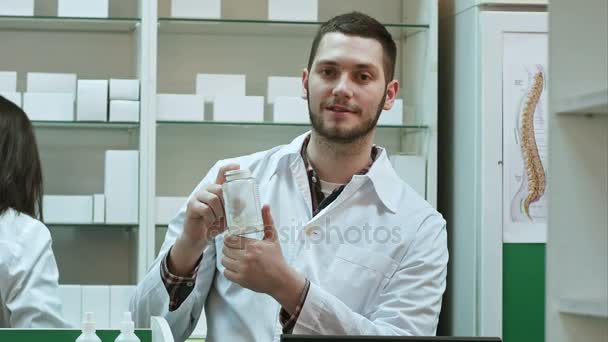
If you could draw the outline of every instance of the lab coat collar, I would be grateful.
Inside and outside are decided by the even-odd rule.
[[[388,158],[387,151],[383,148],[378,146],[379,153],[368,173],[364,175],[356,175],[353,177],[366,177],[370,180],[378,197],[387,208],[393,213],[397,210],[401,193],[400,187],[395,186],[401,183],[401,178],[395,172]],[[290,163],[290,167],[293,171],[297,169],[297,164],[302,160],[300,154],[303,142],[310,133],[309,131],[297,137],[289,144],[279,150],[274,161],[272,175],[276,174],[279,162],[285,157],[291,156],[295,156]]]

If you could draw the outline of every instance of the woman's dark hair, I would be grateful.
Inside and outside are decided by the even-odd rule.
[[[12,102],[0,95],[0,215],[10,208],[43,221],[42,212],[43,182],[40,160],[36,141],[31,123],[25,112]]]
[[[337,16],[322,24],[313,40],[308,63],[308,70],[311,69],[320,41],[326,33],[337,32],[347,35],[375,39],[382,45],[384,58],[383,64],[385,77],[387,83],[393,79],[396,61],[397,50],[396,45],[391,35],[384,26],[375,19],[369,16],[359,12],[352,12]]]

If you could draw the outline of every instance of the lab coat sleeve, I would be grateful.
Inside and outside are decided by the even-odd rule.
[[[398,269],[380,293],[371,313],[364,316],[351,310],[346,304],[316,284],[312,284],[301,312],[293,331],[294,334],[370,335],[389,335],[422,336],[435,335],[440,311],[442,296],[445,289],[448,257],[445,221],[437,214],[427,218],[420,226]]]
[[[14,257],[11,261],[8,270],[8,285],[3,295],[6,307],[10,313],[9,323],[11,328],[65,328],[69,326],[63,319],[61,313],[61,304],[58,294],[58,270],[52,249],[51,236],[47,227],[39,221],[35,221],[35,223],[22,227],[23,231],[20,242],[16,246]]]
[[[161,261],[165,257],[177,238],[182,233],[186,215],[186,204],[184,204],[176,216],[170,222],[165,239],[158,256],[144,278],[138,285],[131,299],[130,307],[136,327],[149,329],[151,316],[161,316],[167,320],[176,341],[182,341],[189,337],[198,322],[214,277],[216,261],[216,253],[214,244],[210,242],[204,251],[196,277],[193,290],[177,310],[169,311],[169,296],[160,274]],[[219,169],[218,162],[209,172],[193,192],[191,196],[200,189],[215,181]]]

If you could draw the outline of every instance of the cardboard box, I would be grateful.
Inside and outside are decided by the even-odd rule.
[[[104,194],[94,194],[93,197],[93,223],[105,223],[105,198]]]
[[[110,100],[123,100],[138,101],[140,94],[140,84],[138,79],[110,79]]]
[[[68,323],[74,327],[80,327],[82,324],[82,319],[83,315],[82,310],[82,290],[80,285],[59,285],[59,289],[58,294],[60,300],[62,304],[62,316]]]
[[[11,71],[0,71],[0,91],[15,92],[17,91],[17,72]]]
[[[120,329],[120,323],[122,322],[123,312],[130,311],[129,306],[130,300],[135,290],[136,286],[122,285],[117,285],[113,286],[110,286],[110,329]]]
[[[26,92],[23,96],[23,108],[31,121],[74,121],[74,93],[46,93]]]
[[[139,122],[140,106],[140,101],[115,100],[110,100],[110,109],[109,122]]]
[[[275,98],[280,96],[287,97],[301,97],[303,94],[303,90],[302,79],[298,77],[283,77],[274,76],[268,77],[267,94],[267,102],[270,104],[274,103]]]
[[[246,80],[246,76],[237,74],[197,74],[196,83],[196,94],[204,96],[206,102],[213,102],[216,96],[245,96]]]
[[[78,80],[77,85],[78,90],[77,97],[77,108],[76,121],[100,121],[104,122],[108,120],[108,80]]]
[[[0,96],[2,96],[8,100],[12,102],[21,108],[23,107],[22,94],[23,93],[18,92],[4,91],[0,91]]]
[[[156,121],[204,121],[205,103],[204,97],[200,95],[182,94],[157,94],[157,110]]]
[[[58,17],[88,17],[107,18],[109,15],[109,0],[58,0]]]
[[[421,196],[421,197],[426,198],[426,161],[423,157],[415,155],[392,155],[390,160],[397,174]]]
[[[171,0],[171,17],[192,18],[204,18],[217,19],[221,18],[221,0]]]
[[[11,16],[34,16],[34,8],[35,0],[0,0],[0,15]]]
[[[77,75],[70,73],[50,73],[28,72],[27,75],[27,92],[58,93],[69,93],[76,94],[77,82]]]
[[[110,329],[110,290],[109,286],[97,285],[82,285],[82,313],[93,312],[93,318],[96,324],[96,329]]]
[[[155,223],[158,225],[168,225],[171,220],[175,217],[182,206],[185,206],[188,199],[188,197],[156,197],[156,216]]]
[[[393,107],[388,111],[383,110],[378,121],[377,125],[403,125],[403,99],[396,99],[393,104]]]
[[[137,224],[138,220],[139,178],[139,155],[137,150],[107,150],[105,156],[105,170],[104,183],[105,205],[105,222],[111,224]]]
[[[55,195],[43,195],[43,214],[45,223],[50,224],[91,224],[93,221],[93,196]]]
[[[268,0],[268,18],[272,20],[299,21],[318,21],[318,0]]]
[[[216,96],[214,103],[214,121],[227,122],[264,122],[264,96]]]
[[[273,109],[273,122],[280,123],[299,123],[310,124],[308,105],[307,100],[305,100],[300,97],[286,97],[280,96],[275,99]]]

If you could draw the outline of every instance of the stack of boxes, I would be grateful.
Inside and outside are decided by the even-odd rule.
[[[140,93],[139,88],[139,80],[127,79],[110,79],[109,84],[110,96],[109,94],[110,102],[110,122],[139,122],[140,103],[139,98]]]
[[[89,0],[85,1],[79,0],[57,0],[57,13],[58,17],[83,17],[106,18],[109,16],[109,0]],[[0,15],[11,16],[34,16],[35,0],[0,0]]]
[[[318,0],[268,0],[268,19],[280,21],[318,21]],[[221,19],[221,0],[171,0],[171,17],[192,18]]]
[[[11,71],[0,71],[0,94],[24,109],[31,121],[64,121],[105,122],[109,121],[116,122],[138,122],[140,109],[139,100],[139,81],[135,79],[111,79],[110,81],[101,79],[95,80],[78,80],[76,74],[68,73],[52,73],[30,72],[26,75],[26,91],[23,95],[17,91],[17,72]],[[110,99],[110,110],[108,119],[108,95]]]

